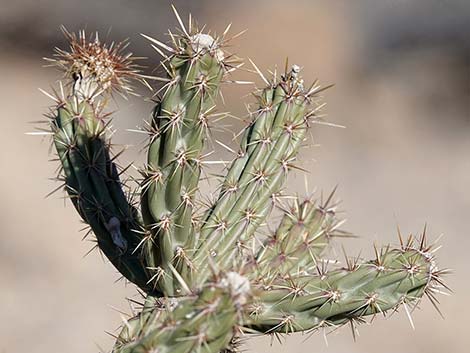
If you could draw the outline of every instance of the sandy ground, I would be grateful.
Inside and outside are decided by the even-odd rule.
[[[350,23],[346,7],[321,5],[315,13],[307,2],[298,2],[296,16],[286,16],[282,5],[261,8],[245,2],[238,12],[230,12],[230,7],[216,6],[204,12],[203,20],[220,29],[227,21],[234,21],[236,29],[250,28],[241,41],[237,40],[236,52],[245,57],[253,57],[263,70],[282,63],[285,56],[305,66],[304,77],[309,81],[318,76],[325,83],[335,82],[337,86],[326,93],[329,120],[347,126],[346,130],[314,125],[313,138],[302,152],[302,165],[312,172],[306,176],[311,189],[330,191],[338,183],[338,194],[348,220],[346,228],[362,237],[344,242],[348,253],[355,254],[363,247],[362,257],[372,256],[371,243],[396,243],[396,225],[400,225],[403,232],[419,233],[427,222],[429,235],[435,239],[444,234],[440,242],[443,246],[438,255],[439,263],[455,272],[445,280],[455,292],[449,297],[441,297],[442,320],[427,299],[413,315],[416,330],[412,330],[403,312],[399,313],[386,320],[378,317],[371,326],[360,327],[360,337],[354,342],[347,327],[328,335],[327,344],[321,334],[308,337],[297,335],[290,337],[281,345],[275,341],[270,347],[270,338],[251,340],[247,347],[249,352],[353,352],[462,353],[468,351],[467,321],[470,311],[465,304],[470,295],[468,253],[469,246],[470,166],[469,71],[461,71],[453,56],[418,50],[372,75],[364,75],[363,66],[367,59],[357,50],[363,45],[357,23]],[[39,138],[24,135],[34,127],[28,122],[40,120],[50,102],[36,88],[47,88],[57,78],[54,71],[44,69],[38,56],[13,50],[0,54],[0,99],[2,107],[0,141],[0,191],[2,196],[0,223],[0,352],[38,352],[65,351],[70,353],[108,351],[114,340],[103,331],[113,332],[119,325],[120,315],[114,308],[127,310],[125,296],[135,296],[134,287],[114,282],[119,277],[115,270],[95,252],[82,259],[93,244],[81,241],[81,225],[72,207],[57,194],[44,200],[45,195],[57,185],[48,179],[54,175],[57,164],[47,162],[49,144]],[[150,106],[132,98],[129,103],[119,102],[120,110],[115,119],[117,143],[138,144],[139,138],[123,129],[133,128],[147,117]],[[244,115],[241,97],[249,92],[248,87],[227,87],[225,97],[230,101],[225,109]],[[297,175],[290,180],[289,191],[304,193],[304,175]],[[124,161],[142,158],[135,147],[124,157]],[[258,14],[262,11],[267,21],[260,27]],[[464,78],[464,88],[455,81],[455,76]],[[224,151],[219,151],[220,158],[225,158]]]

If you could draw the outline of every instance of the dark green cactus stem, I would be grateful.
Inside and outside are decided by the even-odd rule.
[[[227,71],[224,54],[215,38],[192,30],[191,34],[174,37],[174,48],[170,50],[173,54],[162,63],[168,75],[163,96],[157,103],[150,126],[151,138],[148,150],[148,165],[144,175],[142,205],[144,217],[147,227],[151,228],[152,235],[148,240],[145,252],[149,264],[163,274],[152,284],[166,295],[171,296],[181,292],[181,285],[174,278],[174,271],[183,274],[190,269],[188,263],[185,259],[194,247],[193,207],[200,176],[202,155],[208,127],[208,120],[214,110],[220,83]],[[152,38],[154,42],[162,44]]]
[[[110,141],[105,137],[110,125],[109,114],[102,112],[112,92],[128,92],[132,90],[128,84],[129,79],[142,79],[131,55],[121,53],[126,43],[118,43],[108,46],[100,42],[97,35],[89,40],[85,36],[85,32],[79,32],[78,36],[62,29],[69,42],[71,50],[67,51],[56,48],[55,58],[48,61],[65,71],[65,85],[60,84],[60,91],[53,98],[56,103],[48,116],[50,131],[62,167],[60,179],[65,181],[65,188],[79,214],[89,226],[96,237],[97,245],[124,277],[147,292],[156,294],[148,283],[150,277],[145,260],[134,250],[142,240],[143,223],[137,210],[124,192],[118,169],[110,150]]]
[[[383,249],[373,261],[360,263],[349,259],[346,268],[330,271],[326,271],[319,266],[319,272],[315,275],[305,275],[284,280],[278,280],[277,283],[259,287],[258,299],[252,306],[248,326],[261,332],[269,333],[280,332],[286,333],[316,329],[329,326],[339,326],[350,321],[362,322],[365,316],[381,314],[404,305],[406,309],[418,301],[425,292],[431,293],[438,280],[439,274],[435,265],[432,255],[423,248],[419,249],[408,247],[403,249]]]
[[[74,94],[70,98],[60,103],[51,122],[55,146],[62,165],[67,191],[73,203],[85,222],[89,224],[96,237],[99,247],[119,271],[130,281],[140,286],[143,290],[151,291],[147,283],[149,276],[141,259],[133,251],[142,239],[138,231],[142,227],[137,211],[129,202],[122,189],[117,168],[109,154],[109,145],[105,138],[106,123],[92,103],[80,99]]]
[[[145,353],[149,352],[170,353],[191,353],[195,352],[208,353],[217,353],[229,346],[232,339],[238,318],[242,296],[246,294],[239,291],[230,280],[224,279],[217,282],[206,284],[202,290],[195,296],[160,300],[151,297],[147,298],[142,312],[136,317],[128,321],[120,335],[112,353]]]

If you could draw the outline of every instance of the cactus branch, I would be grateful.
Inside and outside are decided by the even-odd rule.
[[[143,353],[151,351],[179,353],[203,352],[207,353],[218,352],[228,347],[232,339],[239,315],[240,305],[240,298],[246,294],[235,286],[237,282],[232,279],[239,277],[229,275],[207,284],[195,296],[158,300],[152,297],[148,297],[140,314],[127,322],[117,340],[113,353]]]
[[[292,206],[283,210],[283,216],[277,230],[265,240],[255,256],[256,269],[253,275],[263,278],[268,282],[279,276],[283,277],[288,275],[297,276],[303,273],[307,273],[317,266],[317,262],[324,253],[333,237],[351,237],[351,233],[339,229],[344,222],[336,217],[336,207],[330,204],[333,192],[324,204],[317,205],[313,199],[309,198],[302,201],[296,198]]]
[[[395,311],[399,306],[415,306],[424,293],[430,295],[440,287],[440,272],[437,268],[431,248],[409,245],[404,248],[393,249],[386,247],[378,252],[374,260],[363,262],[348,259],[346,267],[330,271],[320,267],[315,275],[308,274],[284,279],[279,279],[268,285],[261,285],[258,298],[253,304],[250,316],[250,327],[265,333],[287,333],[299,331],[314,330],[329,326],[336,327],[352,321],[361,323],[366,316],[384,315],[389,310]]]
[[[77,36],[63,30],[70,43],[70,52],[57,49],[56,59],[49,61],[60,67],[65,73],[66,86],[61,86],[61,93],[55,96],[56,104],[49,115],[50,128],[53,135],[53,141],[61,164],[66,190],[78,212],[96,236],[98,246],[125,278],[147,291],[152,292],[148,285],[149,274],[143,259],[134,252],[142,237],[140,231],[144,227],[138,211],[131,203],[123,190],[126,186],[121,182],[117,165],[111,156],[110,143],[106,136],[109,125],[109,115],[103,112],[103,108],[109,95],[114,91],[132,91],[127,83],[130,78],[139,78],[137,69],[130,56],[122,53],[122,45],[108,47],[100,42],[97,36],[88,40],[83,31]]]
[[[207,212],[202,225],[194,263],[200,270],[197,281],[206,279],[210,272],[203,269],[208,257],[217,257],[216,262],[223,268],[230,266],[237,252],[237,244],[250,240],[256,230],[269,214],[271,210],[270,197],[280,191],[306,133],[311,112],[307,109],[320,87],[315,85],[307,91],[299,74],[300,68],[294,64],[278,81],[275,74],[270,85],[258,94],[259,107],[252,115],[252,121],[243,134],[239,153],[229,168],[218,199]]]
[[[147,167],[144,173],[142,205],[144,218],[147,227],[151,228],[152,236],[149,240],[149,264],[170,275],[161,277],[161,281],[155,281],[154,285],[167,295],[172,295],[182,287],[175,284],[171,267],[173,263],[179,273],[190,270],[187,261],[174,261],[193,248],[195,239],[193,223],[193,208],[201,171],[201,161],[210,118],[214,111],[220,84],[229,70],[230,64],[221,46],[222,39],[205,34],[196,28],[186,29],[182,23],[181,35],[172,35],[172,47],[167,46],[152,38],[144,36],[157,45],[162,46],[172,54],[161,63],[167,74],[162,97],[158,99],[151,122]]]

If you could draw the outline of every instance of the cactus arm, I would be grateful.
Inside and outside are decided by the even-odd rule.
[[[157,267],[165,274],[154,285],[167,295],[175,295],[176,291],[181,294],[181,287],[173,277],[172,265],[179,273],[189,272],[188,263],[177,258],[194,249],[193,206],[200,176],[201,162],[209,116],[213,110],[221,82],[227,71],[224,60],[224,54],[217,41],[210,36],[191,29],[191,34],[174,37],[173,54],[163,63],[168,74],[168,83],[162,98],[157,102],[151,123],[152,135],[148,150],[148,172],[145,180],[142,201],[146,225],[152,229],[152,236],[149,240],[152,256],[152,266]]]
[[[56,57],[49,60],[65,72],[66,86],[61,86],[60,95],[56,94],[55,100],[56,104],[51,110],[49,121],[54,145],[62,166],[65,188],[79,214],[95,234],[98,246],[125,278],[141,287],[144,291],[153,292],[147,283],[149,277],[147,267],[139,253],[134,252],[142,238],[141,231],[143,225],[138,211],[130,202],[123,190],[117,167],[110,153],[110,143],[106,136],[109,122],[108,115],[102,112],[112,91],[129,91],[128,80],[132,78],[139,79],[139,74],[131,56],[122,53],[123,43],[108,47],[100,42],[98,37],[88,40],[82,31],[78,36],[63,29],[70,45],[70,51],[56,49]]]
[[[342,222],[335,217],[334,207],[330,208],[327,203],[323,205],[318,205],[311,199],[300,200],[296,199],[291,208],[283,210],[284,214],[278,227],[274,234],[267,237],[255,256],[255,266],[253,275],[264,279],[265,283],[269,283],[278,276],[296,276],[314,269],[329,244],[331,238],[335,236],[343,236],[347,233],[338,229]]]
[[[307,107],[314,91],[304,91],[302,81],[298,74],[298,67],[294,66],[292,71],[286,73],[279,82],[275,82],[261,93],[259,110],[255,114],[252,124],[246,131],[241,143],[241,152],[229,169],[219,197],[213,207],[208,211],[203,224],[194,262],[196,267],[204,269],[204,265],[213,253],[219,260],[215,261],[223,268],[230,266],[236,252],[236,243],[242,243],[250,239],[254,232],[270,212],[271,205],[269,200],[272,195],[279,192],[285,180],[290,164],[295,157],[307,131]],[[200,271],[202,277],[209,275],[207,271]]]
[[[303,276],[279,281],[270,287],[260,289],[258,298],[252,306],[252,311],[248,319],[250,328],[267,333],[282,332],[286,333],[316,329],[327,326],[339,326],[350,321],[362,322],[365,316],[384,314],[389,310],[394,310],[400,306],[405,306],[415,303],[426,293],[431,293],[438,282],[439,272],[430,253],[415,248],[393,249],[385,248],[375,260],[363,263],[349,263],[347,268],[320,273],[314,276]]]
[[[96,236],[98,246],[118,270],[129,280],[145,290],[149,290],[147,283],[149,277],[141,260],[133,251],[140,241],[140,236],[137,231],[141,226],[137,210],[130,205],[125,194],[122,190],[116,166],[110,158],[108,144],[104,138],[105,125],[91,104],[87,102],[81,102],[77,105],[77,100],[72,99],[58,107],[55,118],[52,122],[54,144],[63,168],[67,191],[78,212],[89,225]]]

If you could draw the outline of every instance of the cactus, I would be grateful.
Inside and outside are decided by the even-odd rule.
[[[203,33],[190,17],[188,29],[175,10],[181,28],[177,34],[170,33],[170,45],[145,36],[164,58],[161,64],[166,76],[158,79],[163,82],[155,97],[155,106],[145,132],[148,136],[146,165],[140,170],[142,176],[137,189],[122,179],[125,170],[117,165],[110,138],[110,114],[106,112],[107,103],[114,92],[122,94],[132,93],[131,81],[147,81],[133,55],[125,53],[126,43],[108,45],[101,43],[97,35],[88,39],[83,31],[75,35],[63,30],[70,43],[70,51],[58,49],[50,62],[64,71],[65,84],[59,83],[59,91],[50,96],[55,103],[48,115],[48,126],[61,166],[59,178],[77,211],[95,236],[98,247],[122,275],[145,293],[145,300],[139,313],[125,322],[113,348],[114,353],[167,352],[236,352],[241,333],[284,334],[365,322],[367,318],[403,307],[408,313],[426,294],[436,306],[435,294],[446,288],[441,278],[447,271],[437,269],[432,246],[427,245],[425,231],[419,239],[411,237],[398,247],[375,248],[375,258],[369,261],[346,257],[346,265],[341,267],[323,258],[333,238],[351,235],[341,229],[343,221],[337,217],[331,194],[325,202],[295,197],[287,207],[283,202],[286,177],[295,166],[298,152],[312,123],[319,122],[318,112],[323,106],[319,95],[325,88],[316,83],[305,86],[299,65],[287,66],[280,76],[275,70],[269,80],[252,64],[267,86],[254,92],[256,104],[240,139],[240,147],[218,188],[218,196],[208,205],[204,205],[198,195],[198,186],[206,155],[209,124],[221,116],[216,109],[220,86],[241,64],[240,59],[226,52],[228,29],[219,37]],[[262,228],[274,207],[281,211],[281,219],[276,230],[269,235],[263,235]]]

